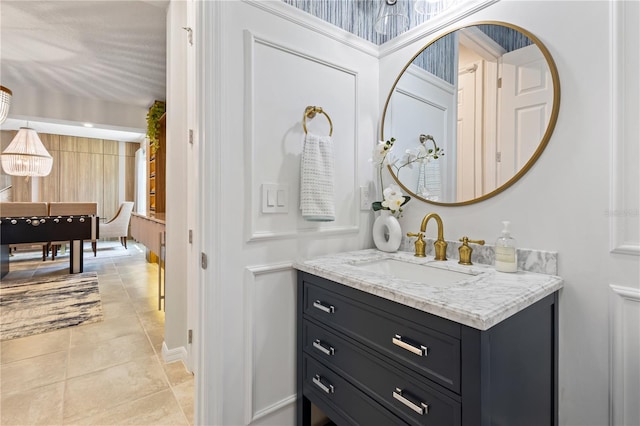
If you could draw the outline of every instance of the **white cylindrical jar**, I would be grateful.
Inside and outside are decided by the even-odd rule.
[[[396,252],[400,246],[402,238],[402,232],[400,224],[396,217],[392,215],[389,210],[380,210],[380,214],[374,222],[373,229],[373,237],[375,245],[379,250],[387,252]]]

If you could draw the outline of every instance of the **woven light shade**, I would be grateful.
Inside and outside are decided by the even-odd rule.
[[[47,176],[51,171],[53,159],[42,143],[36,131],[30,128],[22,127],[4,152],[3,150],[1,157],[2,167],[6,174],[16,176]]]
[[[0,85],[0,124],[2,124],[7,118],[11,102],[12,96],[12,91],[5,87]]]

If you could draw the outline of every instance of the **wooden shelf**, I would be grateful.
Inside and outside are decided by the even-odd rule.
[[[148,178],[148,206],[149,212],[158,213],[165,213],[166,204],[166,180],[165,176],[166,166],[166,112],[160,119],[161,128],[158,139],[159,145],[155,152],[151,147],[147,150],[148,154]]]

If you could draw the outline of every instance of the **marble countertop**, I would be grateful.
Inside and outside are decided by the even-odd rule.
[[[339,253],[295,262],[294,268],[393,301],[481,330],[486,330],[548,295],[562,288],[563,280],[558,276],[522,271],[511,273],[498,272],[491,266],[480,264],[466,266],[458,264],[457,260],[435,261],[433,256],[419,258],[408,252],[387,253],[373,249]],[[363,264],[385,258],[417,264],[426,264],[433,267],[466,273],[460,280],[444,286],[398,278],[378,272],[369,271]]]

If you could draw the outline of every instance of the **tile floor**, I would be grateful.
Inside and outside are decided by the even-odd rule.
[[[101,322],[73,327],[22,338],[0,342],[0,425],[193,425],[194,379],[181,362],[163,363],[161,352],[164,326],[164,313],[157,310],[157,265],[145,262],[143,247],[130,242],[126,253],[119,243],[100,243],[98,256],[84,255],[84,272],[97,271],[104,317]],[[34,259],[21,252],[10,261],[10,273],[4,278],[24,278],[34,275],[68,273],[68,254],[43,263],[36,250]]]

